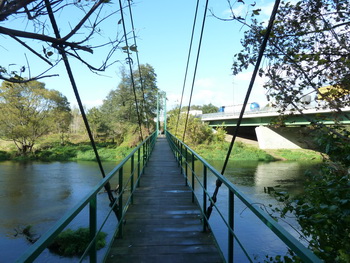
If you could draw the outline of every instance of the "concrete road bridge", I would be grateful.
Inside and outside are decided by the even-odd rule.
[[[310,128],[310,123],[316,121],[326,125],[333,125],[337,122],[343,124],[350,125],[350,107],[343,108],[340,113],[330,109],[318,109],[311,107],[304,110],[302,114],[298,112],[288,111],[284,112],[284,126],[279,128],[275,128],[270,124],[278,122],[280,116],[279,109],[271,108],[267,110],[249,111],[245,112],[241,125],[241,136],[258,141],[260,149],[277,149],[282,148],[287,149],[308,148],[312,147]],[[229,134],[233,132],[237,124],[239,118],[240,112],[220,112],[216,113],[206,114],[201,115],[202,121],[207,122],[212,127],[225,127]]]

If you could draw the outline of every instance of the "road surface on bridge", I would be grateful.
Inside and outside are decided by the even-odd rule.
[[[126,222],[123,233],[123,238],[117,238],[114,242],[107,258],[106,262],[153,262],[165,262],[170,263],[181,262],[223,262],[219,251],[215,244],[212,234],[208,232],[202,232],[201,214],[199,208],[196,203],[192,203],[190,188],[185,185],[185,177],[182,175],[165,137],[158,137],[155,147],[144,174],[142,175],[140,187],[135,191],[134,200],[134,204],[130,206],[126,214]]]

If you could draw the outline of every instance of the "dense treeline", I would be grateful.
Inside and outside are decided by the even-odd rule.
[[[80,111],[76,108],[71,109],[67,98],[56,90],[46,89],[44,83],[36,81],[31,81],[20,83],[15,83],[4,81],[0,88],[0,111],[4,114],[0,114],[0,139],[13,142],[16,146],[18,155],[26,155],[35,153],[42,158],[49,156],[56,156],[55,152],[47,152],[47,148],[55,148],[58,142],[61,146],[68,145],[74,142],[87,142],[85,127],[81,117]],[[111,90],[101,106],[92,108],[87,110],[87,116],[95,141],[104,145],[109,144],[111,148],[120,146],[133,147],[140,142],[142,134],[145,139],[155,128],[155,121],[158,89],[156,83],[156,73],[151,65],[140,65],[141,74],[137,71],[133,72],[135,91],[132,87],[131,76],[122,69],[121,73],[122,77],[121,81],[115,90]],[[72,148],[64,155],[71,159]],[[44,140],[49,137],[59,139],[59,141]],[[138,103],[136,108],[135,96]],[[64,157],[57,156],[58,160]]]

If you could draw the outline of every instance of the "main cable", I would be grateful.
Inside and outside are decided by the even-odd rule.
[[[59,52],[62,57],[73,89],[80,111],[87,131],[97,162],[103,178],[107,177],[103,168],[101,160],[99,156],[95,142],[93,137],[87,117],[85,113],[75,80],[72,70],[69,63],[67,55],[63,46],[61,44],[59,47]],[[45,0],[45,3],[48,13],[56,38],[59,39],[61,38],[57,24],[49,0]],[[119,220],[118,206],[115,204],[116,200],[111,191],[111,187],[108,181],[104,186],[109,198],[110,202],[110,206],[113,207],[113,210]]]
[[[136,92],[135,88],[135,84],[133,75],[132,66],[132,60],[130,56],[129,50],[127,50],[127,56],[128,56],[127,60],[127,64],[129,64],[130,75],[131,83],[132,81],[132,86],[134,97],[136,109],[138,120],[139,127],[140,131],[141,141],[143,141],[142,127],[141,122],[139,109],[138,105]],[[126,30],[124,16],[123,11],[123,7],[121,1],[122,0],[119,0],[119,4],[121,13],[121,17],[124,35],[126,47],[129,48],[128,43]]]
[[[141,88],[142,92],[143,101],[142,102],[142,107],[146,116],[147,125],[148,133],[150,133],[149,122],[147,114],[145,107],[145,88],[143,79],[142,75],[141,70],[139,59],[138,50],[136,39],[134,24],[131,6],[130,2],[133,0],[128,0],[128,5],[130,18],[132,29],[134,43],[136,55],[137,62],[140,79]]]
[[[245,109],[248,103],[249,98],[259,69],[267,43],[271,33],[280,2],[280,0],[276,0],[274,7],[271,14],[268,26],[266,30],[262,44],[261,44],[258,57],[250,82],[245,98],[236,126],[227,154],[224,163],[221,174],[224,175],[234,143],[238,133],[243,117]],[[211,196],[210,205],[206,212],[207,220],[209,220],[214,204],[216,203],[218,191],[222,184],[222,180],[216,179],[216,185],[215,190],[212,197]]]
[[[198,64],[201,47],[204,30],[205,23],[206,19],[207,10],[208,8],[208,4],[209,0],[206,0],[205,8],[203,18],[201,31],[200,38],[198,46],[196,61],[195,66],[192,83],[190,96],[189,100],[189,104],[187,112],[185,124],[182,141],[184,142],[185,140],[185,135],[187,127],[188,120],[191,103],[193,92],[196,75]]]
[[[179,107],[177,122],[176,124],[175,137],[177,136],[178,125],[179,123],[181,111],[183,98],[185,88],[186,84],[188,70],[191,53],[193,40],[195,27],[197,18],[198,9],[200,0],[197,0],[197,1],[194,18],[192,29],[191,37],[190,42],[188,54],[187,60],[185,73],[183,85],[181,99]]]

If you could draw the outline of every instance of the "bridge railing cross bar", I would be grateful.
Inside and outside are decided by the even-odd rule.
[[[166,135],[171,148],[183,174],[187,184],[189,184],[193,194],[192,201],[198,203],[202,213],[203,221],[203,231],[206,231],[207,226],[212,227],[206,216],[207,200],[213,202],[211,195],[208,191],[207,185],[208,179],[208,170],[226,186],[228,190],[228,206],[227,204],[228,213],[227,220],[216,203],[214,201],[214,207],[227,229],[228,235],[228,253],[227,258],[229,263],[233,262],[234,254],[234,239],[237,243],[250,262],[253,262],[247,251],[235,233],[234,228],[234,204],[235,196],[239,199],[246,205],[247,209],[251,210],[255,215],[259,219],[283,242],[304,262],[308,262],[313,263],[322,262],[312,251],[307,248],[281,226],[269,215],[261,209],[256,207],[252,201],[241,193],[236,186],[229,181],[207,162],[200,156],[196,153],[188,146],[169,132],[167,132]],[[203,166],[202,182],[195,171],[195,160],[198,160]],[[203,199],[201,205],[196,196],[194,186],[203,188]],[[191,177],[189,180],[188,167],[189,165],[191,167],[190,171]],[[191,163],[189,163],[188,156],[189,151],[191,158]]]

